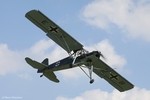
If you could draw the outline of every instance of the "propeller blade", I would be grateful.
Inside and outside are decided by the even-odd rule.
[[[99,54],[100,52],[100,57],[102,57],[105,61],[106,59],[106,58],[100,51]]]
[[[107,60],[105,56],[97,49],[95,45],[94,44],[94,49],[98,51],[100,55],[100,57],[101,57],[106,61]]]

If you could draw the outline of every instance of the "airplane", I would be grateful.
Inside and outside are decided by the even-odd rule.
[[[94,81],[93,77],[92,79],[92,74],[93,72],[101,78],[103,78],[115,88],[121,92],[129,90],[133,88],[135,86],[127,80],[118,73],[104,62],[100,59],[100,57],[105,58],[102,53],[98,51],[94,51],[90,52],[84,49],[82,44],[80,43],[72,37],[66,32],[51,20],[41,12],[38,10],[31,10],[25,14],[25,17],[38,27],[45,32],[47,36],[55,42],[66,51],[69,55],[69,56],[63,59],[58,61],[51,64],[49,64],[49,62],[48,58],[44,59],[41,63],[31,59],[28,57],[25,58],[26,62],[34,68],[37,69],[37,73],[41,73],[43,74],[39,76],[41,77],[44,76],[48,78],[50,80],[54,82],[58,83],[59,81],[54,73],[56,71],[58,71],[72,68],[77,67],[81,68],[81,69],[90,79],[90,83],[91,85]],[[87,68],[89,71],[89,73],[88,73],[82,68]]]

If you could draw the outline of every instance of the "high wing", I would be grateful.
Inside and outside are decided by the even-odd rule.
[[[83,45],[81,44],[72,37],[66,32],[57,25],[51,20],[39,11],[35,10],[30,10],[32,11],[27,12],[25,16],[27,18],[33,23],[45,32],[47,33],[46,35],[50,38],[65,50],[69,53],[72,51],[75,52],[79,50],[83,49]]]
[[[119,74],[105,63],[101,60],[95,57],[93,57],[93,65],[94,67],[93,72],[99,76],[99,77],[103,78],[118,90],[121,92],[131,89],[135,86],[133,85],[127,80]]]

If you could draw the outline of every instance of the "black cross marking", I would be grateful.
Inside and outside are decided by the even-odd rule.
[[[49,26],[49,31],[53,32],[58,33],[58,28],[56,27]]]
[[[116,73],[116,75],[110,74],[110,78],[113,79],[118,80],[118,76],[119,77]]]

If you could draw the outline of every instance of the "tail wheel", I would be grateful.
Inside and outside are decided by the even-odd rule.
[[[39,76],[42,77],[43,77],[43,73],[42,75]]]

